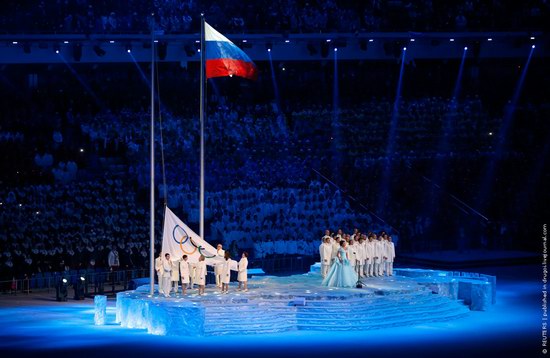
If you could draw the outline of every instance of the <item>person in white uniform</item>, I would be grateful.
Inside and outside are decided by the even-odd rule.
[[[221,264],[216,264],[214,268],[215,275],[216,279],[216,286],[218,287],[222,287],[221,272],[222,269]],[[223,257],[225,256],[225,252],[221,244],[218,244],[217,247],[217,254],[219,257]]]
[[[182,294],[185,295],[190,281],[190,270],[188,261],[188,257],[187,255],[183,255],[181,260],[179,262],[179,269],[181,278],[182,288]]]
[[[221,279],[222,287],[221,292],[224,294],[228,294],[229,283],[230,281],[231,262],[230,253],[229,251],[225,251],[224,256],[224,261],[221,265]]]
[[[157,274],[158,288],[159,295],[164,293],[162,283],[162,279],[164,271],[163,266],[163,262],[162,253],[159,253],[159,255],[155,260],[155,270]]]
[[[171,261],[172,268],[171,275],[171,282],[170,289],[174,291],[175,294],[178,294],[178,289],[180,277],[179,266],[180,260],[175,260],[177,261]]]
[[[322,242],[325,242],[325,239],[329,238],[329,239],[331,238],[330,234],[330,230],[326,229],[328,230],[325,230],[325,233],[323,237],[322,238]]]
[[[196,274],[195,281],[198,285],[198,292],[199,296],[204,294],[205,286],[207,271],[205,260],[205,258],[202,254],[199,258],[199,262],[196,265]]]
[[[197,263],[188,263],[189,267],[189,274],[190,278],[189,287],[190,289],[194,289],[194,287],[196,280],[195,281],[196,275],[196,267]]]
[[[357,254],[356,257],[357,262],[356,271],[358,272],[359,278],[365,277],[364,276],[364,272],[365,256],[365,244],[364,235],[360,235],[358,239],[358,243],[356,245]]]
[[[369,239],[370,248],[372,253],[371,260],[372,262],[370,267],[369,268],[369,277],[373,277],[378,275],[378,266],[377,266],[380,262],[378,255],[379,255],[378,245],[376,243],[376,234],[372,234],[370,238]]]
[[[323,243],[319,246],[320,259],[321,263],[321,274],[323,279],[325,278],[330,268],[331,263],[332,251],[331,238],[329,237],[324,237]]]
[[[365,243],[365,250],[366,254],[365,265],[365,276],[368,277],[373,277],[374,275],[374,267],[375,253],[374,238],[373,234],[369,234],[368,239]]]
[[[393,264],[395,257],[395,246],[392,240],[392,236],[388,236],[388,239],[386,243],[387,258],[386,263],[386,274],[389,276],[393,276]]]
[[[347,246],[348,257],[350,264],[355,272],[356,272],[357,258],[357,249],[358,245],[356,245],[355,240],[351,239],[350,238],[348,248]]]
[[[331,265],[334,263],[337,258],[337,254],[340,247],[340,239],[336,237],[331,240],[332,249],[331,254]]]
[[[239,290],[243,289],[244,293],[248,291],[247,286],[247,278],[248,256],[248,252],[244,251],[246,252],[243,252],[242,256],[238,264],[238,278],[239,285],[238,290]]]
[[[162,286],[162,290],[163,292],[165,297],[169,297],[170,295],[170,285],[171,281],[172,265],[170,258],[170,254],[166,252],[163,262],[163,267]]]
[[[383,236],[378,236],[378,240],[375,243],[377,247],[378,252],[377,257],[378,255],[379,260],[377,268],[377,276],[383,276],[384,274],[384,268],[386,256],[385,243],[384,239],[383,241]]]

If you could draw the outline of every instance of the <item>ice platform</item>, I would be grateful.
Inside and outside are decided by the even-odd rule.
[[[488,309],[493,301],[492,292],[494,281],[466,276],[459,276],[443,271],[407,269],[394,269],[396,276],[368,278],[363,279],[364,288],[329,288],[321,286],[321,278],[318,272],[284,277],[265,276],[257,277],[249,281],[249,292],[236,291],[236,286],[231,282],[229,294],[221,294],[218,289],[209,285],[204,296],[198,296],[195,290],[189,290],[186,296],[161,297],[157,295],[149,296],[148,286],[117,294],[116,319],[123,327],[146,329],[150,334],[192,336],[232,335],[272,333],[296,330],[329,331],[367,330],[454,320],[467,315],[471,309]]]

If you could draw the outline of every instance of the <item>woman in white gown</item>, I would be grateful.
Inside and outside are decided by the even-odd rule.
[[[347,251],[347,242],[343,239],[340,243],[340,248],[338,249],[336,258],[329,272],[325,278],[322,282],[322,286],[335,287],[354,287],[357,281],[357,276],[354,270],[349,261],[349,257]]]

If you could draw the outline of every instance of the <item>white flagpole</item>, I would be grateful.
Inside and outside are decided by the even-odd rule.
[[[154,171],[155,173],[154,150],[155,141],[154,134],[154,125],[155,95],[154,91],[155,83],[155,78],[154,65],[155,61],[154,26],[154,14],[152,14],[151,31],[151,108],[150,131],[150,173],[151,177],[150,188],[150,273],[150,295],[154,295],[154,227],[155,221],[154,190],[155,180]]]
[[[205,95],[205,51],[205,21],[204,14],[201,13],[201,35],[200,44],[201,52],[200,75],[200,227],[199,234],[201,239],[205,241],[204,232],[204,157],[204,128],[206,104]]]

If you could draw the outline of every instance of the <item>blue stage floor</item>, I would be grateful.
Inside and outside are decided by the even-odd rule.
[[[93,326],[94,313],[92,300],[61,303],[43,300],[32,300],[23,296],[18,300],[6,297],[0,298],[0,357],[45,356],[72,357],[156,357],[160,356],[195,357],[228,356],[251,357],[291,357],[296,356],[327,357],[366,357],[375,353],[380,356],[468,357],[504,355],[508,357],[533,357],[541,355],[541,298],[540,266],[523,266],[519,267],[485,268],[476,271],[498,276],[497,304],[488,312],[472,312],[466,317],[443,323],[430,323],[413,326],[357,332],[318,332],[296,331],[273,334],[234,336],[180,337],[159,336],[151,335],[142,330],[124,328],[114,323],[115,315],[114,301],[109,302],[107,326]]]

